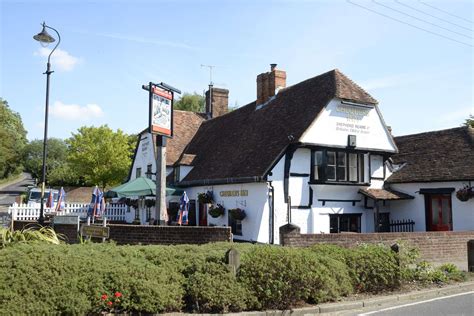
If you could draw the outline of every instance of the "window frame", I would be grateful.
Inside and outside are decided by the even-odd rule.
[[[368,185],[370,180],[365,177],[365,163],[367,159],[365,156],[368,152],[354,150],[330,148],[314,148],[311,152],[311,175],[310,184],[335,184],[358,185]],[[355,166],[357,173],[357,181],[350,181],[350,170],[355,167],[350,165],[350,161],[351,154],[355,154],[356,159]],[[328,168],[334,168],[335,178],[327,179]],[[338,168],[344,168],[345,175],[345,179],[338,179]],[[328,153],[334,153],[334,165],[328,165]],[[344,155],[344,166],[338,164],[338,157],[342,152]],[[321,165],[316,165],[316,156],[318,152],[321,152]],[[318,175],[318,179],[315,179],[315,175]]]
[[[141,173],[142,169],[141,167],[137,167],[136,169],[136,173],[135,174],[136,178],[137,178],[141,177]]]
[[[344,214],[329,214],[329,219],[330,233],[333,234],[337,234],[342,232],[346,232],[361,233],[362,223],[362,213],[346,213]],[[341,226],[341,219],[345,219],[354,218],[354,216],[357,220],[357,231],[346,230],[342,231],[340,230]],[[333,231],[332,227],[331,226],[331,220],[335,218],[335,220],[336,218],[338,223],[337,227],[337,231]]]
[[[242,232],[243,225],[242,224],[242,220],[238,220],[234,219],[230,216],[228,216],[228,226],[231,227],[231,231],[233,235],[241,236],[243,235]]]

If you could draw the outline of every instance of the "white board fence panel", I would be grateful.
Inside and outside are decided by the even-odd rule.
[[[15,203],[8,208],[8,212],[11,216],[13,220],[21,221],[36,220],[39,218],[40,210],[40,204],[31,205],[25,204],[19,204]],[[125,214],[127,206],[123,204],[110,203],[106,204],[105,215],[109,221],[125,221]],[[64,211],[57,212],[56,215],[77,215],[81,217],[86,217],[89,204],[73,203],[66,203]],[[44,213],[54,213],[54,208],[44,208]]]

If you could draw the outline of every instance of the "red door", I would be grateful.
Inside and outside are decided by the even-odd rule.
[[[199,203],[199,226],[207,226],[207,204]]]
[[[451,199],[451,195],[431,195],[428,197],[427,222],[429,231],[448,231],[452,230],[452,218]]]

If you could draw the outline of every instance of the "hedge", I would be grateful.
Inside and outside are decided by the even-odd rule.
[[[312,304],[335,300],[355,292],[372,292],[396,288],[404,281],[404,276],[409,275],[411,280],[439,282],[451,278],[461,278],[454,266],[444,266],[442,271],[432,272],[423,263],[407,274],[403,258],[384,246],[364,246],[348,249],[325,245],[304,249],[298,249],[275,246],[221,243],[201,245],[161,246],[118,246],[114,244],[50,245],[34,243],[12,245],[0,250],[0,298],[2,314],[99,314],[104,311],[121,311],[151,313],[174,312],[236,312],[245,310],[285,309],[308,303]],[[225,253],[232,246],[241,253],[241,267],[235,276],[225,264]]]

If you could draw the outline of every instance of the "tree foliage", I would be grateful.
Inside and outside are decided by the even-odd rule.
[[[66,163],[68,147],[65,141],[57,138],[49,138],[47,141],[47,153],[46,166],[47,172],[46,176],[49,183],[55,185],[51,179],[51,175],[57,172],[58,169],[63,169]],[[29,142],[25,147],[23,156],[25,171],[30,172],[33,177],[40,179],[42,175],[43,140],[38,139]]]
[[[21,155],[23,148],[27,142],[26,137],[26,131],[24,128],[20,115],[10,109],[7,101],[0,98],[0,178],[5,178],[20,171],[21,171]]]
[[[474,128],[474,115],[470,115],[468,119],[466,119],[464,124],[462,125],[466,126],[469,126]]]
[[[202,112],[204,111],[205,103],[205,99],[203,96],[196,93],[191,94],[189,93],[184,93],[182,97],[174,103],[174,108],[175,110],[179,110],[197,112]]]
[[[73,169],[79,174],[82,175],[87,183],[92,185],[96,184],[104,188],[110,185],[121,183],[127,177],[131,162],[130,156],[131,148],[131,143],[128,136],[119,129],[115,132],[106,125],[98,127],[81,127],[76,134],[66,141],[70,147],[69,151],[68,161]]]

